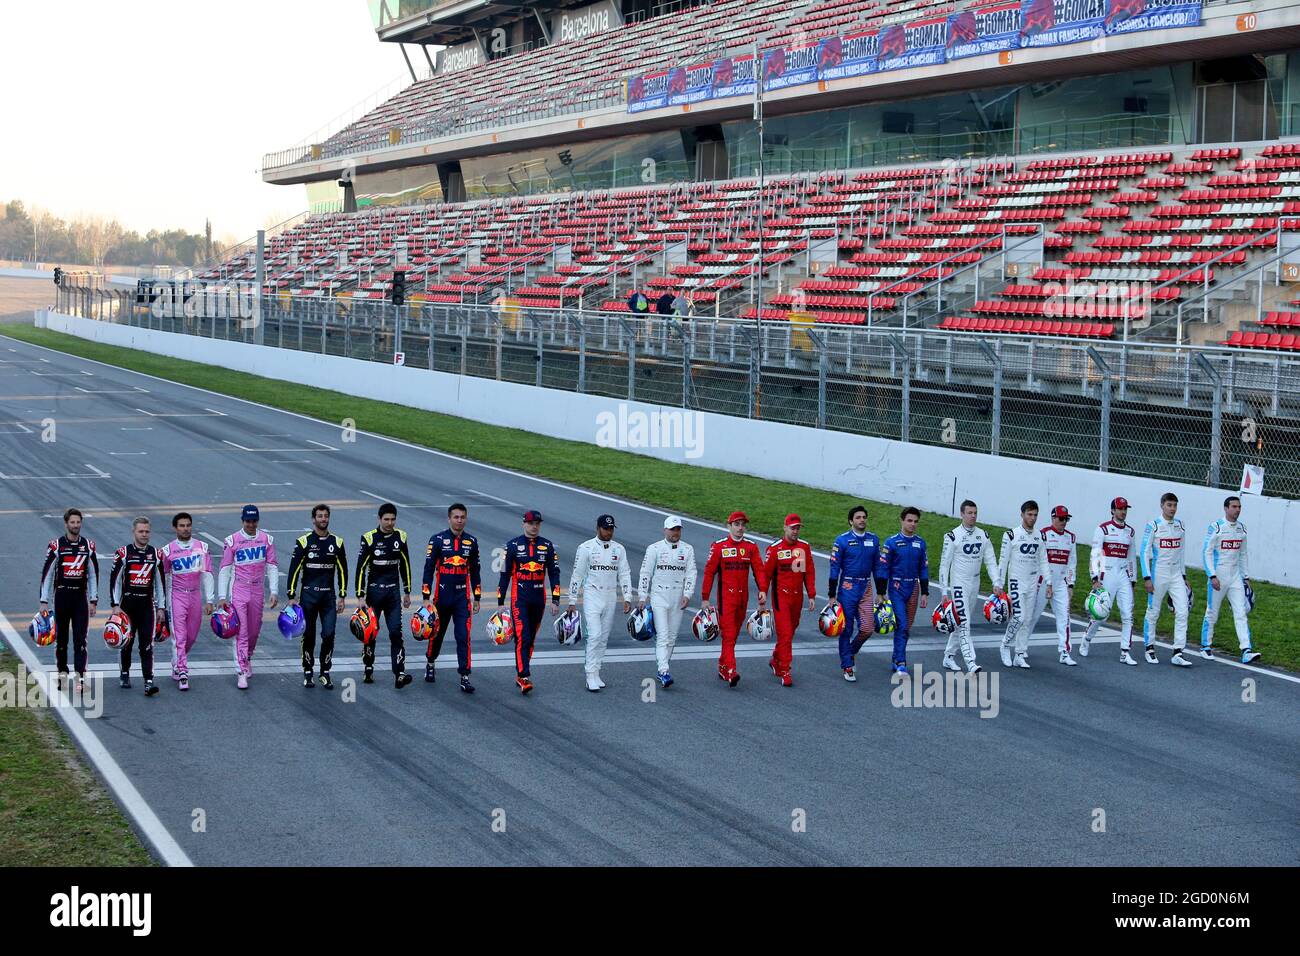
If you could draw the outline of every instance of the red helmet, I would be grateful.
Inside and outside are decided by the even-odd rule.
[[[117,610],[110,615],[103,631],[103,637],[106,644],[109,648],[114,649],[121,647],[130,637],[131,625],[128,617],[123,611]]]
[[[364,644],[373,643],[378,633],[378,619],[374,611],[368,606],[364,606],[357,609],[351,617],[350,628],[353,635]]]

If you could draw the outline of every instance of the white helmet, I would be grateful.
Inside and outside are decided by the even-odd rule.
[[[1091,618],[1098,621],[1105,620],[1111,612],[1113,601],[1111,594],[1103,588],[1097,587],[1089,593],[1085,603],[1086,610]]]
[[[1006,623],[1009,611],[1007,601],[995,593],[984,603],[983,612],[986,620],[996,626],[1000,626]]]
[[[487,635],[495,644],[502,645],[509,643],[513,638],[513,620],[509,611],[505,609],[499,609],[489,619],[486,626]]]
[[[720,628],[716,612],[710,608],[703,608],[695,614],[692,623],[692,632],[696,639],[705,642],[716,640],[720,633]]]
[[[569,607],[565,612],[557,617],[554,623],[554,629],[557,640],[563,645],[570,646],[576,645],[582,640],[581,623],[581,616],[575,607]]]
[[[635,641],[648,641],[656,636],[653,613],[649,607],[634,609],[627,619],[627,626],[629,634]]]
[[[773,634],[773,620],[771,612],[766,609],[752,612],[745,623],[746,631],[753,641],[766,642],[772,640]]]

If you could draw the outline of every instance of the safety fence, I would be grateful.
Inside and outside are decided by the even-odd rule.
[[[282,296],[150,302],[133,292],[65,286],[57,293],[60,312],[129,325],[735,415],[1217,487],[1236,488],[1244,463],[1264,468],[1266,493],[1300,499],[1300,359],[1280,352],[895,328],[854,327],[476,305],[405,305]]]

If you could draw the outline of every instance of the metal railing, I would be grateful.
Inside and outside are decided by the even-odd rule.
[[[199,300],[162,307],[127,292],[66,286],[58,290],[58,311],[143,328],[272,346],[453,373],[937,445],[1232,489],[1244,463],[1265,467],[1268,493],[1300,498],[1300,359],[1281,352],[904,329],[625,314],[577,309],[547,310],[505,306],[392,304],[277,295],[263,297],[242,313]],[[756,400],[757,375],[761,374],[762,402]]]

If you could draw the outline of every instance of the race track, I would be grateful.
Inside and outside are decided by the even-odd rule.
[[[381,635],[376,684],[360,685],[359,648],[340,620],[334,691],[302,688],[296,645],[282,640],[268,611],[250,691],[237,690],[229,650],[205,628],[194,654],[192,691],[181,695],[167,677],[170,648],[160,651],[162,694],[152,699],[116,687],[117,664],[92,623],[91,662],[105,676],[103,716],[84,723],[181,851],[171,861],[201,864],[922,864],[1296,865],[1300,808],[1295,781],[1300,735],[1300,687],[1291,676],[1207,661],[1180,672],[1168,665],[1121,667],[1111,632],[1076,669],[1057,665],[1052,619],[1044,616],[1027,671],[1007,671],[998,664],[995,629],[980,623],[980,660],[999,678],[997,716],[986,720],[973,708],[896,708],[891,702],[887,642],[873,637],[859,658],[859,682],[843,682],[832,647],[807,611],[796,646],[794,688],[779,687],[764,664],[771,648],[741,639],[743,681],[732,691],[716,679],[716,650],[683,634],[673,668],[677,686],[650,694],[654,652],[615,626],[601,694],[586,692],[578,650],[561,649],[544,626],[533,665],[537,691],[524,699],[513,687],[513,654],[488,643],[481,627],[495,601],[486,600],[474,633],[474,696],[457,692],[453,641],[446,641],[436,685],[423,683],[420,649],[408,650],[413,685],[394,690]],[[496,591],[489,553],[519,531],[522,510],[539,508],[560,554],[565,586],[575,548],[603,511],[613,512],[636,571],[645,546],[660,536],[663,512],[366,434],[344,442],[341,428],[0,338],[0,605],[9,638],[52,667],[53,649],[32,648],[24,633],[36,602],[40,561],[69,504],[86,511],[86,533],[98,542],[105,589],[112,549],[127,541],[132,516],[151,515],[158,545],[168,541],[172,513],[188,509],[208,542],[235,531],[241,505],[256,501],[287,569],[293,538],[307,529],[311,504],[328,501],[354,566],[356,544],[382,500],[396,501],[418,575],[427,536],[444,527],[447,504],[464,500],[485,553],[484,599]],[[940,668],[940,642],[919,615],[910,657],[924,668]],[[701,562],[720,525],[687,520],[685,531]],[[892,517],[873,515],[870,528],[883,537],[897,530]],[[357,680],[355,703],[343,701],[343,679]],[[42,441],[46,418],[56,422],[56,441]],[[1243,680],[1255,682],[1255,702],[1243,702]],[[819,590],[827,580],[824,556],[817,565]]]

